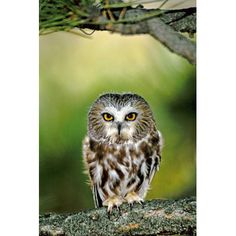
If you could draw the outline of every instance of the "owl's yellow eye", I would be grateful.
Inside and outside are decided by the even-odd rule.
[[[134,121],[136,119],[137,115],[137,113],[133,112],[131,114],[130,112],[127,116],[126,114],[125,120],[128,121]]]
[[[105,121],[112,121],[114,118],[111,114],[107,113],[103,113],[102,115]]]

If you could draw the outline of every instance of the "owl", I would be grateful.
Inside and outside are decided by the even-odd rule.
[[[94,201],[96,207],[106,206],[109,213],[115,207],[119,207],[122,203],[126,202],[132,205],[134,202],[142,203],[148,190],[155,173],[159,168],[161,157],[162,139],[161,134],[157,129],[153,115],[149,105],[142,97],[136,94],[128,93],[108,93],[100,96],[91,107],[88,114],[88,131],[83,143],[83,158],[85,165],[86,171],[89,175]]]

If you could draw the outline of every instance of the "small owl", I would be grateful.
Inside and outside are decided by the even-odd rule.
[[[94,201],[96,207],[107,206],[110,213],[113,207],[118,207],[124,202],[131,204],[135,202],[142,203],[155,173],[159,168],[161,157],[161,152],[162,140],[160,132],[157,130],[154,118],[151,110],[147,102],[140,96],[136,94],[126,93],[122,94],[114,93],[109,93],[100,96],[94,103],[90,109],[88,116],[88,133],[83,142],[83,154],[85,166],[88,173],[91,184]]]

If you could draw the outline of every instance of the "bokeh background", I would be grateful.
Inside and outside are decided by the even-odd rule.
[[[152,37],[147,35],[139,36],[122,36],[105,32],[95,32],[90,39],[67,33],[56,33],[40,37],[40,169],[40,213],[51,212],[73,212],[94,207],[91,192],[87,183],[87,176],[83,174],[82,153],[81,144],[86,133],[87,113],[91,103],[103,92],[132,92],[140,94],[149,102],[154,113],[156,120],[164,138],[164,146],[160,171],[154,176],[147,199],[158,198],[178,198],[195,195],[196,185],[196,167],[195,163],[196,113],[196,76],[195,67],[191,65],[184,59],[170,52]]]

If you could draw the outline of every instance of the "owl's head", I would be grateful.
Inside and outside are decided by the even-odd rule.
[[[132,142],[136,142],[140,140],[150,133],[150,131],[155,130],[155,123],[152,112],[147,102],[140,96],[136,94],[126,93],[122,94],[112,93],[108,93],[100,96],[94,103],[91,108],[89,112],[88,119],[88,126],[89,136],[94,139],[98,141],[104,141],[110,143],[122,143],[130,141]]]

